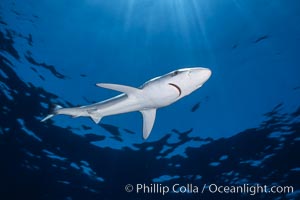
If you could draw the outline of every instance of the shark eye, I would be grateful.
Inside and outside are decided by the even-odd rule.
[[[178,71],[174,71],[171,75],[172,77],[176,76],[179,72]]]

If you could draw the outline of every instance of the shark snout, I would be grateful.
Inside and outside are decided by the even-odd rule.
[[[205,80],[207,80],[211,77],[212,71],[210,69],[206,68],[202,70],[204,71],[202,72],[207,79]]]
[[[209,68],[205,68],[200,67],[196,68],[191,69],[191,71],[190,76],[196,81],[202,82],[199,84],[202,84],[206,82],[210,77],[212,73],[212,72]]]
[[[196,88],[201,87],[210,77],[212,73],[210,69],[201,67],[190,68],[189,76],[192,84],[193,83],[196,87]]]

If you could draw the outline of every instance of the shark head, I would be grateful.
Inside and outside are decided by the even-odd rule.
[[[199,67],[196,67],[192,68],[185,68],[173,71],[169,73],[164,77],[162,78],[166,83],[172,87],[176,88],[178,91],[178,97],[183,97],[187,95],[188,95],[202,86],[210,77],[212,73],[210,69],[206,68]]]
[[[143,109],[140,110],[143,116],[144,121],[143,128],[143,138],[146,139],[148,138],[153,126],[155,119],[156,109],[169,105],[188,95],[202,86],[210,77],[212,73],[210,69],[206,68],[198,67],[192,68],[185,68],[173,71],[165,75],[158,77],[154,78],[147,82],[139,88],[141,92],[136,92],[135,99],[142,99],[139,104]]]
[[[197,67],[191,68],[185,68],[176,70],[162,76],[152,79],[144,84],[140,89],[147,90],[147,94],[150,98],[152,103],[158,107],[162,107],[170,104],[188,95],[199,88],[210,78],[211,74],[211,70],[207,68]],[[157,100],[156,96],[161,97]]]

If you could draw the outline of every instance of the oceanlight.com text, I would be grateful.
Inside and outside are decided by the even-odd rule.
[[[191,194],[202,194],[206,193],[217,194],[248,194],[252,196],[263,193],[268,194],[286,194],[295,192],[293,186],[284,186],[274,185],[270,186],[257,184],[228,185],[206,184],[200,185],[196,185],[191,183],[183,184],[178,184],[178,183],[171,185],[167,185],[156,183],[147,184],[143,183],[141,184],[134,184],[136,185],[128,184],[125,187],[125,191],[129,193],[133,192],[137,194],[158,194],[165,195],[169,193],[178,194],[188,193]]]

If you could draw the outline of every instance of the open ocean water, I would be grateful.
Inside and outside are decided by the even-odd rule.
[[[300,199],[300,46],[300,2],[296,0],[77,0],[26,0],[1,0],[0,7],[0,200],[28,199],[33,200],[150,199]],[[103,89],[95,86],[99,82],[120,84],[138,87],[148,80],[177,69],[195,66],[205,67],[212,70],[212,76],[199,90],[169,106],[158,110],[154,127],[147,141],[142,138],[142,116],[137,112],[104,117],[98,125],[88,118],[71,118],[67,116],[57,116],[44,123],[39,122],[48,114],[51,104],[59,104],[66,107],[92,104],[120,94],[116,91]]]

